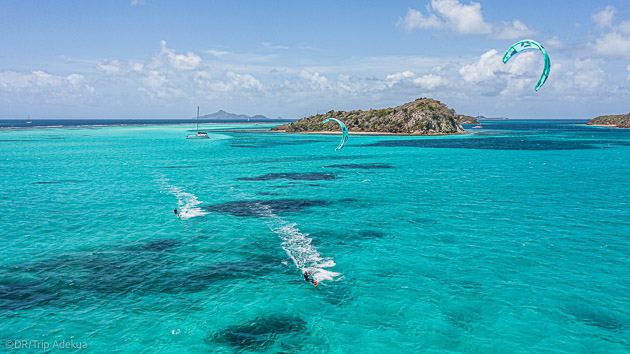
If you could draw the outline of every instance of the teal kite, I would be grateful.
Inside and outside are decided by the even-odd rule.
[[[506,63],[511,57],[520,52],[529,49],[539,49],[542,53],[544,57],[544,66],[543,71],[538,82],[535,87],[535,91],[538,91],[540,87],[544,84],[548,77],[550,72],[550,60],[547,52],[543,46],[537,42],[532,40],[523,40],[518,42],[511,46],[505,54],[503,58],[503,63]]]
[[[348,130],[345,124],[341,121],[337,119],[333,118],[328,118],[321,123],[324,124],[330,121],[334,121],[338,123],[340,125],[342,132],[342,138],[340,143],[336,149],[334,150],[336,151],[340,150],[344,146],[347,141],[349,136],[348,134]]]

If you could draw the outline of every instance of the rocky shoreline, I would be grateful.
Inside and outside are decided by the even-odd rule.
[[[400,133],[378,132],[350,132],[351,135],[377,136],[416,136],[419,134]],[[285,133],[309,134],[328,135],[340,135],[343,133],[340,131],[312,131],[294,132],[290,132],[283,130],[272,128],[271,130],[272,132]],[[429,136],[449,135],[456,134],[466,134],[470,132],[464,130],[464,131],[457,133],[434,133],[422,134]]]
[[[608,127],[612,126],[617,128],[630,129],[630,113],[627,114],[599,116],[595,118],[590,120],[586,125],[600,126],[604,126]]]

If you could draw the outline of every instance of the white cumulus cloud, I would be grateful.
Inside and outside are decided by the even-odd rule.
[[[630,36],[626,36],[618,32],[610,32],[597,39],[595,43],[595,50],[598,54],[606,56],[622,58],[626,58],[630,59]]]
[[[232,54],[231,52],[225,51],[211,50],[207,50],[206,52],[218,58],[228,55]]]
[[[387,75],[385,81],[386,86],[390,88],[394,87],[395,85],[404,84],[421,87],[425,89],[432,90],[441,85],[443,85],[444,81],[442,77],[438,75],[429,74],[419,77],[413,72],[409,71],[401,72]]]
[[[503,56],[493,49],[482,54],[476,62],[462,67],[459,71],[460,74],[465,81],[474,83],[478,82],[487,81],[496,78],[498,73],[510,76],[530,76],[542,73],[542,58],[539,51],[531,51],[520,53],[516,56],[504,64],[502,60]]]
[[[412,79],[415,77],[415,73],[414,73],[410,71],[403,71],[405,72],[401,72],[387,75],[386,80],[387,83],[389,87],[391,87],[398,83],[399,83],[406,79]]]
[[[607,6],[605,9],[600,12],[593,14],[592,17],[593,21],[595,22],[598,27],[611,27],[614,18],[616,13],[616,9],[612,6]]]
[[[64,76],[53,75],[43,71],[33,71],[29,73],[25,73],[10,71],[0,73],[0,91],[4,91],[9,93],[25,95],[41,99],[46,102],[51,103],[67,103],[74,102],[88,98],[95,93],[95,89],[86,83],[86,79],[83,75],[77,74],[72,74]]]
[[[195,83],[201,88],[206,89],[212,88],[211,87],[211,74],[207,72],[203,71],[199,71],[195,73],[194,78]]]
[[[339,74],[337,82],[338,92],[343,95],[344,94],[357,95],[366,93],[372,91],[388,87],[377,80],[373,85],[369,85],[366,81],[361,79],[357,77],[344,74]]]
[[[134,72],[141,72],[143,70],[144,66],[141,64],[137,63],[133,63],[132,65],[131,63],[131,68],[130,70]]]
[[[149,70],[141,82],[145,85],[137,89],[153,99],[167,100],[176,97],[181,97],[185,96],[185,92],[179,87],[168,79],[167,74],[156,70]]]
[[[468,5],[464,5],[457,0],[431,0],[431,6],[438,14],[444,18],[455,31],[461,34],[487,34],[491,32],[491,28],[492,26],[484,21],[481,11],[481,5],[476,2],[472,2]]]
[[[472,63],[464,66],[459,69],[459,73],[465,82],[473,84],[475,89],[483,90],[485,94],[493,94],[510,95],[526,93],[533,90],[536,82],[542,73],[543,63],[542,57],[539,51],[531,51],[520,53],[516,56],[504,64],[502,60],[503,55],[493,49],[482,54],[479,59]]]
[[[313,86],[318,88],[322,90],[330,89],[331,87],[329,80],[324,76],[321,75],[317,72],[312,72],[305,70],[301,70],[299,74],[300,78],[305,80]]]
[[[438,28],[443,27],[444,23],[438,19],[436,15],[430,12],[426,17],[420,11],[410,8],[407,13],[404,19],[399,19],[396,25],[402,25],[407,31],[411,31],[415,29]]]
[[[514,20],[510,22],[504,21],[499,24],[494,24],[488,23],[484,20],[480,3],[472,1],[466,5],[458,0],[432,0],[428,6],[425,14],[415,9],[408,9],[406,16],[400,19],[396,24],[398,26],[403,26],[408,32],[416,29],[438,29],[447,28],[461,35],[486,35],[493,38],[500,39],[512,39],[530,35],[536,33],[525,24],[519,20]]]
[[[615,8],[611,6],[607,6],[603,11],[593,14],[592,18],[598,27],[607,30],[595,39],[593,46],[596,53],[600,55],[615,58],[630,59],[630,21],[626,20],[615,25],[615,19],[617,12]]]
[[[201,57],[190,51],[185,54],[176,54],[175,51],[166,47],[166,43],[163,39],[160,43],[161,45],[161,51],[158,57],[150,60],[147,66],[153,69],[157,68],[161,65],[162,58],[165,58],[171,67],[176,70],[192,70],[196,69],[200,65],[202,61]]]
[[[495,25],[492,37],[499,39],[513,39],[533,35],[534,31],[527,27],[525,24],[518,20],[515,20],[510,23],[504,21],[499,25]]]
[[[249,74],[237,74],[233,72],[227,72],[227,77],[231,82],[234,87],[239,88],[253,90],[262,90],[263,87],[259,80]]]
[[[431,90],[432,90],[443,84],[443,80],[441,76],[438,75],[428,74],[421,77],[415,78],[412,80],[414,84],[426,89]]]
[[[119,75],[121,72],[121,67],[122,65],[120,61],[116,59],[112,59],[110,60],[105,60],[97,64],[97,70],[107,75]]]
[[[499,71],[503,65],[501,57],[496,50],[492,49],[482,54],[477,62],[475,63],[463,66],[459,71],[463,79],[468,82],[478,82],[487,80],[495,77],[495,72]]]
[[[552,49],[564,49],[565,47],[565,45],[561,39],[556,36],[553,36],[553,37],[545,41],[545,48]]]
[[[231,92],[240,90],[253,91],[263,91],[263,86],[261,82],[253,76],[249,74],[238,74],[230,71],[226,73],[226,77],[225,81],[217,80],[213,81],[210,73],[203,71],[195,72],[194,81],[199,89],[207,94],[213,92]]]
[[[600,87],[606,82],[605,74],[599,63],[591,59],[579,60],[581,59],[575,59],[574,64],[575,72],[573,73],[574,85],[584,91],[588,91],[593,92],[598,91]]]

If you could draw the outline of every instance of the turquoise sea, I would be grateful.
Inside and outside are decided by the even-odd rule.
[[[482,121],[483,129],[469,129],[471,134],[443,137],[351,136],[344,149],[334,152],[341,136],[273,133],[267,130],[275,124],[204,124],[211,140],[185,140],[192,124],[154,124],[127,126],[14,127],[0,129],[0,342],[3,351],[39,352],[43,351],[153,353],[241,352],[288,353],[425,353],[629,352],[630,342],[630,130],[586,126],[584,121]],[[319,286],[303,281],[302,272],[311,268]],[[172,213],[179,207],[181,219]]]

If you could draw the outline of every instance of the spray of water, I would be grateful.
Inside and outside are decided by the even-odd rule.
[[[203,203],[196,196],[183,190],[183,188],[171,185],[166,177],[162,176],[156,180],[163,191],[176,197],[178,201],[177,203],[180,216],[183,219],[188,219],[194,217],[206,215],[207,213],[197,205]]]
[[[312,239],[306,234],[301,232],[295,223],[289,223],[274,213],[269,206],[261,204],[256,204],[257,210],[264,218],[266,224],[282,241],[282,248],[293,262],[295,266],[303,272],[312,270],[314,279],[318,281],[328,280],[332,280],[341,274],[326,269],[336,265],[333,259],[329,257],[323,257],[312,243]]]

